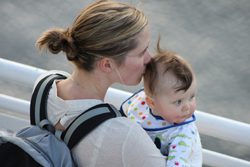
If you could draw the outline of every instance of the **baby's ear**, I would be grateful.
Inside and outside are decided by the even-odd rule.
[[[146,96],[145,100],[148,106],[152,109],[154,109],[155,103],[154,105],[154,101],[151,97],[147,96]]]

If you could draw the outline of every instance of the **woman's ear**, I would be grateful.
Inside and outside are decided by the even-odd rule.
[[[154,109],[155,106],[154,99],[150,98],[152,97],[146,96],[145,100],[148,106],[152,109]]]
[[[111,72],[112,70],[112,64],[113,62],[109,59],[111,58],[103,58],[99,60],[98,63],[98,67],[99,67],[101,71],[106,72]]]

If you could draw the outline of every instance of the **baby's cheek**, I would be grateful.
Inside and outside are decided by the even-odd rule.
[[[196,103],[193,103],[191,106],[191,112],[194,113],[196,109]]]

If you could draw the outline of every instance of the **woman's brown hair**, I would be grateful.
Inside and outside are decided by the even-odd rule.
[[[43,33],[37,41],[37,45],[39,49],[48,49],[51,53],[56,54],[61,51],[65,52],[68,60],[73,62],[80,68],[90,71],[94,68],[95,61],[102,57],[111,57],[120,65],[124,59],[126,54],[137,46],[136,35],[142,31],[147,24],[147,20],[143,12],[132,6],[122,3],[109,0],[101,0],[93,3],[83,9],[69,28],[65,29],[54,28]]]

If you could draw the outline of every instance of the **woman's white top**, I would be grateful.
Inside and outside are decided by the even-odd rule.
[[[78,166],[91,167],[150,167],[154,166],[161,167],[165,167],[165,158],[161,154],[145,131],[136,123],[124,117],[120,117],[116,118],[110,119],[103,123],[91,132],[75,146],[72,150],[73,157]],[[92,106],[102,103],[104,101],[93,99],[69,100],[64,100],[57,96],[56,80],[54,82],[48,96],[47,108],[49,121],[55,125],[60,119],[60,122],[65,128],[80,114]]]

